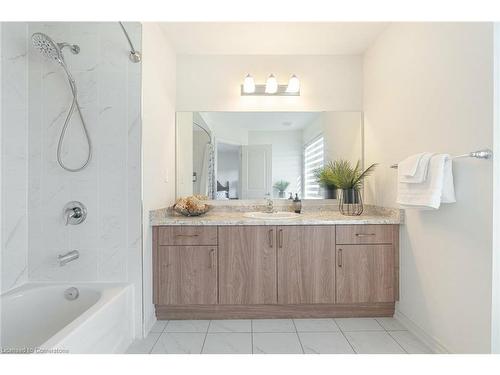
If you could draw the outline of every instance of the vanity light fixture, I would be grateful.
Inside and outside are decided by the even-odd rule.
[[[286,92],[291,93],[295,93],[300,91],[300,82],[298,78],[297,78],[295,74],[293,74],[290,78],[288,84],[286,91]]]
[[[265,89],[265,93],[270,94],[276,94],[278,90],[278,83],[274,75],[272,74],[270,74],[267,80]]]
[[[247,94],[251,94],[255,92],[255,83],[253,77],[249,74],[246,75],[243,85],[243,92]]]
[[[247,74],[241,87],[241,96],[300,96],[300,81],[294,73],[289,80],[288,85],[283,85],[279,84],[274,74],[270,74],[265,84],[255,84],[253,77],[249,74]]]

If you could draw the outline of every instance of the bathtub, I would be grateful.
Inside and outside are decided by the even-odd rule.
[[[0,344],[2,353],[123,353],[134,339],[133,316],[133,287],[129,284],[108,283],[58,284],[39,283],[37,284],[26,284],[2,295],[0,300],[1,316]],[[71,288],[78,288],[78,298],[71,300],[75,293],[65,296],[65,291]]]

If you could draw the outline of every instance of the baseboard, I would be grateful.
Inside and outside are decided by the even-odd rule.
[[[355,317],[386,317],[393,316],[394,312],[394,303],[374,303],[370,304],[326,304],[270,305],[156,305],[156,317],[159,319],[251,319],[294,318],[332,318]]]
[[[441,354],[449,354],[452,352],[446,348],[438,339],[428,334],[410,319],[403,313],[397,309],[396,310],[394,316],[406,329],[417,337],[421,341],[431,349],[434,353]]]
[[[144,337],[148,337],[146,336],[150,333],[153,326],[156,323],[157,319],[156,317],[154,307],[151,312],[150,316],[145,319],[144,330]]]

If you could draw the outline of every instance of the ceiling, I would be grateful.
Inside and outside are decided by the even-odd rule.
[[[199,112],[206,123],[211,127],[217,125],[237,129],[241,129],[257,131],[285,131],[302,129],[318,117],[321,112]]]
[[[302,22],[298,23],[284,22],[257,22],[221,23],[215,22],[207,23],[199,22],[195,23],[189,22],[184,23],[174,22],[172,23],[161,23],[163,30],[173,46],[177,54],[192,54],[209,55],[213,54],[230,55],[353,55],[362,54],[371,44],[388,24],[381,22]]]

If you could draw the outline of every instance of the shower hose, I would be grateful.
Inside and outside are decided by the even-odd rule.
[[[68,81],[72,92],[73,98],[71,106],[69,111],[66,117],[60,136],[58,143],[57,152],[57,160],[59,165],[64,169],[70,172],[76,172],[81,170],[85,168],[89,163],[91,159],[92,155],[92,146],[87,127],[80,108],[77,97],[77,88],[76,83],[68,69],[65,63],[61,63],[67,75]],[[74,168],[70,168],[65,165],[62,159],[62,148],[65,136],[71,119],[75,110],[76,109],[78,113],[81,120],[83,130],[87,141],[88,147],[88,152],[87,157],[85,161],[80,167]]]

